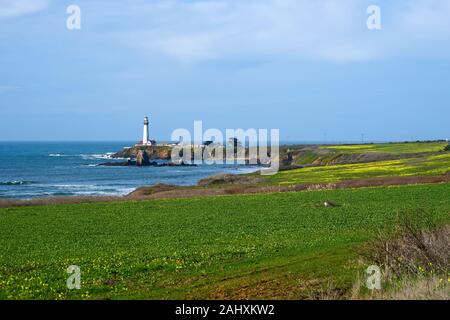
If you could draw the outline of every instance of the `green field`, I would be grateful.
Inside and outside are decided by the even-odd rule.
[[[422,157],[418,158],[409,158],[397,160],[379,161],[367,163],[346,164],[325,166],[316,166],[280,172],[275,175],[265,177],[265,181],[272,184],[293,184],[312,183],[335,182],[346,180],[366,178],[378,178],[398,176],[429,176],[445,174],[450,171],[450,152],[439,155]]]
[[[362,153],[378,152],[398,155],[399,154],[421,153],[430,152],[438,152],[443,150],[448,143],[446,142],[417,142],[413,143],[394,143],[372,144],[350,145],[322,146],[319,148],[331,150],[340,153],[345,153],[349,154]]]
[[[127,202],[4,208],[0,210],[0,299],[82,299],[99,298],[103,299],[134,298],[160,299],[167,298],[317,298],[331,283],[345,298],[363,267],[357,262],[361,245],[374,238],[382,230],[386,231],[393,226],[398,212],[423,210],[436,221],[448,222],[450,210],[450,184],[428,185],[249,195]],[[70,265],[81,266],[82,278],[82,290],[66,290],[66,268]],[[333,208],[326,208],[320,204],[330,199],[339,205]]]
[[[283,146],[280,149],[281,154],[286,158],[288,152],[292,153],[293,159],[293,163],[297,165],[332,165],[349,163],[372,162],[386,160],[395,160],[414,157],[422,157],[434,155],[448,151],[448,142],[437,141],[435,142],[384,143],[376,144],[332,145],[313,145]]]

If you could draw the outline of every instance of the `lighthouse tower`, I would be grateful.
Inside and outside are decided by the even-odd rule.
[[[151,143],[149,139],[149,121],[147,115],[144,119],[143,137],[142,142],[143,145],[151,145]]]

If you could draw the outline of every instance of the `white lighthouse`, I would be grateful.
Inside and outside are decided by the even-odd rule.
[[[150,145],[152,144],[149,138],[149,121],[147,115],[144,119],[143,137],[142,142],[143,145]]]

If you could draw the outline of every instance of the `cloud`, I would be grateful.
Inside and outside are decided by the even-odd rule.
[[[442,50],[442,45],[437,45],[444,39],[450,39],[450,23],[447,17],[450,13],[450,2],[434,0],[409,0],[400,5],[381,0],[379,5],[382,10],[383,29],[379,31],[371,31],[366,28],[367,15],[366,10],[373,1],[347,0],[250,0],[234,1],[216,0],[188,1],[166,0],[134,7],[134,18],[143,22],[138,27],[116,33],[120,39],[126,43],[151,56],[165,56],[183,63],[249,58],[266,59],[303,59],[342,62],[366,61],[386,57],[407,55],[423,49],[423,43],[429,45],[428,50]],[[444,53],[450,53],[447,44]],[[145,18],[147,27],[142,29]]]
[[[236,1],[232,0],[134,0],[131,4],[119,1],[93,0],[79,0],[78,4],[86,14],[83,23],[88,29],[83,30],[83,36],[98,37],[131,48],[148,59],[156,60],[167,59],[183,64],[224,61],[314,60],[343,63],[371,61],[379,59],[403,58],[411,56],[428,56],[450,57],[450,1],[438,0],[407,0],[400,2],[385,0],[243,0]],[[0,18],[17,16],[42,10],[48,5],[50,0],[0,0]],[[371,31],[366,28],[367,7],[375,3],[381,7],[382,30]]]
[[[49,4],[49,0],[0,0],[0,17],[15,17],[28,14],[34,13],[42,10],[46,8]]]

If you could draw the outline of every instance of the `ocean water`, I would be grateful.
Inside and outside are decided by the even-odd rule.
[[[29,143],[21,142],[0,142],[0,198],[14,198],[27,199],[50,196],[90,196],[123,195],[127,194],[138,187],[152,185],[159,183],[179,185],[194,185],[201,179],[217,173],[244,173],[257,170],[257,167],[230,165],[200,165],[196,167],[102,167],[96,166],[102,162],[121,161],[109,159],[111,154],[120,150],[124,147],[134,145],[130,142],[33,142]]]

